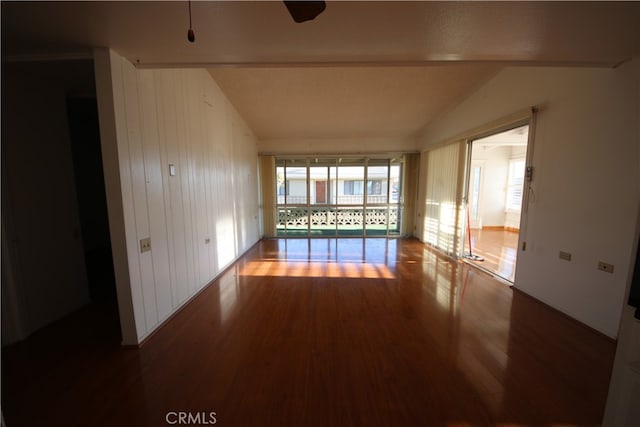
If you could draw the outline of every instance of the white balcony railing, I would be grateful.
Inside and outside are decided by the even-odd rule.
[[[385,208],[368,208],[363,216],[363,209],[359,208],[348,209],[350,208],[328,209],[323,208],[315,209],[312,208],[309,216],[307,213],[307,208],[279,208],[278,213],[278,227],[304,227],[308,225],[310,220],[311,228],[320,227],[334,228],[337,226],[387,226],[392,229],[398,226],[398,208],[393,208],[389,209]]]

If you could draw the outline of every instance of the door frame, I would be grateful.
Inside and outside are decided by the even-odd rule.
[[[515,272],[513,282],[500,276],[499,275],[476,264],[469,262],[470,265],[481,269],[501,279],[505,280],[512,285],[515,285],[517,280],[518,264],[520,257],[520,252],[524,252],[527,248],[526,237],[526,230],[528,222],[528,209],[533,191],[532,183],[534,178],[534,170],[533,161],[536,121],[537,108],[531,107],[531,113],[528,117],[511,121],[485,131],[472,134],[465,139],[466,143],[466,166],[464,176],[462,199],[462,208],[465,213],[469,207],[469,199],[470,183],[472,167],[472,145],[474,141],[493,135],[501,133],[523,126],[528,125],[527,144],[525,159],[525,178],[523,184],[522,204],[520,213],[518,242],[516,250]],[[459,231],[460,235],[459,238],[464,239],[467,232],[467,217],[466,214],[462,216],[462,226]],[[464,259],[465,244],[463,243],[460,247],[457,255],[459,259]]]

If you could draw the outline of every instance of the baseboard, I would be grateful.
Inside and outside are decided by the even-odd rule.
[[[169,322],[190,304],[195,299],[212,285],[229,270],[245,255],[255,247],[263,239],[258,239],[257,241],[236,257],[222,270],[220,271],[211,279],[197,291],[176,307],[175,311],[171,313],[164,319],[160,321],[156,327],[145,335],[141,337],[138,344],[124,345],[120,345],[124,348],[140,348],[145,344],[159,331]]]
[[[574,317],[570,314],[565,312],[543,300],[538,298],[519,288],[512,286],[511,289],[519,294],[528,298],[536,301],[544,306],[548,309],[557,313],[571,321],[577,325],[590,331],[600,336],[613,343],[617,343],[617,338],[614,338],[599,330],[585,323]]]

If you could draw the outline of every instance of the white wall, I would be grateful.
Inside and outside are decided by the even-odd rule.
[[[504,226],[505,222],[506,187],[508,176],[508,172],[510,149],[502,147],[492,147],[492,149],[486,150],[482,147],[472,147],[472,159],[482,161],[483,166],[481,182],[480,199],[478,214],[482,221],[482,226]]]
[[[85,269],[67,115],[66,98],[68,94],[90,94],[94,92],[93,79],[93,65],[91,61],[64,61],[60,62],[8,63],[2,65],[2,211],[3,269],[2,292],[3,313],[14,313],[9,317],[3,317],[2,329],[3,345],[25,338],[32,332],[89,303],[89,293]]]
[[[423,148],[449,139],[461,133],[534,105],[542,107],[538,115],[533,161],[535,197],[532,201],[521,238],[527,242],[527,251],[518,253],[518,266],[515,281],[516,287],[611,337],[616,337],[634,239],[640,180],[638,161],[638,80],[633,64],[626,64],[616,69],[514,67],[506,68],[440,120],[427,128],[420,139]],[[599,259],[614,264],[616,270],[611,274],[596,270]],[[571,252],[574,258],[570,263],[557,258],[559,250]]]
[[[96,50],[96,70],[103,146],[106,178],[113,247],[120,241],[120,256],[114,259],[124,345],[138,343],[213,279],[259,239],[258,212],[258,161],[255,137],[215,83],[205,70],[139,70],[113,51]],[[151,252],[140,253],[140,239],[151,238]],[[169,176],[169,164],[175,164],[176,176]]]
[[[622,310],[622,315],[615,357],[603,423],[604,427],[631,426],[640,425],[640,408],[638,404],[640,400],[640,373],[637,368],[640,361],[640,321],[634,317],[635,308],[625,303]],[[624,301],[628,301],[635,265],[633,264],[628,274],[627,287]],[[640,146],[640,108],[637,112],[638,141]],[[640,79],[640,59],[635,59],[636,76]],[[640,215],[639,213],[635,237],[637,242],[640,232]],[[640,104],[640,85],[637,86],[636,91]],[[640,169],[640,155],[637,160]]]
[[[307,186],[306,179],[289,179],[289,196],[294,197],[304,197],[307,193]]]

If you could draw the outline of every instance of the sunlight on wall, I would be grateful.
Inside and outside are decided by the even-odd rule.
[[[457,206],[455,202],[449,201],[437,202],[432,200],[428,200],[426,206],[426,211],[424,229],[424,241],[437,247],[447,253],[454,254],[458,231],[456,227],[457,213]]]
[[[457,255],[459,234],[459,190],[458,186],[460,157],[462,153],[461,144],[455,143],[427,152],[426,177],[426,197],[424,209],[423,232],[422,240],[451,255]]]
[[[228,216],[217,221],[216,226],[216,236],[218,261],[218,265],[221,269],[227,266],[230,262],[234,260],[236,255],[236,247],[234,225],[233,219]]]

